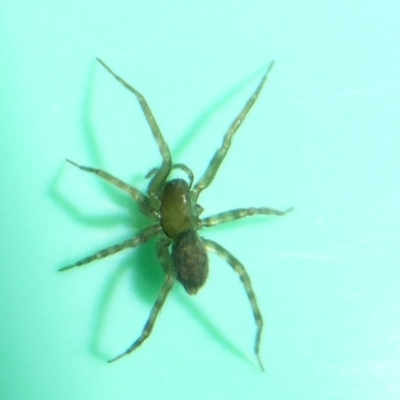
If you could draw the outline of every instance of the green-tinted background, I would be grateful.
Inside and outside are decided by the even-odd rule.
[[[0,180],[1,184],[0,291],[0,398],[5,400],[36,399],[325,399],[396,399],[400,397],[399,182],[400,26],[398,1],[241,1],[34,1],[2,0],[0,7]],[[147,96],[177,162],[188,163],[197,177],[202,173],[229,123],[256,85],[270,59],[277,61],[264,92],[237,136],[215,182],[200,199],[206,214],[243,206],[297,207],[286,218],[254,218],[201,233],[229,248],[248,267],[266,323],[261,352],[268,371],[260,373],[252,351],[255,328],[247,298],[237,277],[222,261],[212,255],[209,282],[197,297],[188,297],[178,284],[172,292],[150,339],[136,353],[111,366],[104,361],[125,349],[139,334],[164,276],[155,258],[153,244],[136,251],[128,251],[82,269],[60,274],[56,269],[133,234],[135,226],[144,224],[126,196],[65,163],[66,156],[85,165],[99,166],[143,188],[143,175],[161,160],[136,101],[93,60],[99,55]]]

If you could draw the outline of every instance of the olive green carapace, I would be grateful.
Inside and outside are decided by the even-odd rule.
[[[242,263],[227,250],[217,243],[199,236],[196,232],[203,228],[225,223],[251,215],[284,215],[292,209],[281,211],[265,207],[241,208],[223,212],[204,218],[200,218],[203,208],[197,203],[200,193],[211,184],[230,147],[232,138],[255,102],[274,63],[271,63],[256,89],[229,127],[224,136],[221,145],[212,158],[202,177],[193,185],[193,172],[184,164],[173,164],[169,148],[143,95],[116,74],[102,61],[98,59],[99,63],[118,81],[126,88],[135,95],[142,109],[158,147],[162,160],[161,166],[150,171],[146,176],[151,179],[145,194],[105,171],[80,165],[67,159],[71,164],[82,170],[95,174],[129,194],[138,205],[140,210],[149,220],[149,226],[130,239],[102,250],[71,265],[60,269],[62,271],[77,267],[116,253],[124,249],[137,247],[153,239],[159,239],[156,246],[157,256],[165,271],[166,277],[154,305],[139,337],[123,352],[108,361],[113,362],[135,350],[150,334],[161,309],[176,280],[180,282],[189,294],[194,295],[205,283],[208,272],[208,262],[207,251],[214,252],[229,264],[240,277],[250,303],[257,328],[254,346],[254,351],[261,369],[264,370],[260,355],[260,345],[263,321],[249,277]],[[182,179],[168,180],[172,169],[179,169],[188,175],[188,182]]]
[[[182,179],[175,179],[165,183],[161,196],[160,214],[160,218],[161,225],[166,235],[172,239],[175,240],[177,236],[183,232],[196,226],[197,215],[193,209],[190,198],[190,188],[187,183],[187,182]]]

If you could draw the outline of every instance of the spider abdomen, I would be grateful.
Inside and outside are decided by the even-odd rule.
[[[208,274],[208,259],[206,251],[202,242],[195,230],[189,229],[182,232],[177,236],[172,245],[171,255],[176,269],[177,279],[184,287],[189,294],[195,294],[205,282]]]

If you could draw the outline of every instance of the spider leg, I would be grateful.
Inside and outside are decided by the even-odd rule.
[[[148,190],[150,196],[153,202],[156,201],[157,195],[170,172],[172,164],[171,156],[169,148],[165,141],[152,112],[144,96],[119,76],[112,71],[101,59],[97,58],[98,62],[119,82],[126,88],[135,95],[140,104],[151,131],[158,145],[160,153],[162,157],[162,165],[156,172],[149,185]]]
[[[223,259],[238,273],[246,291],[248,298],[250,302],[257,328],[254,346],[255,355],[256,355],[260,368],[264,371],[264,368],[260,356],[259,352],[261,336],[263,325],[263,321],[261,313],[256,300],[255,294],[252,287],[250,278],[241,262],[233,256],[233,255],[220,245],[213,241],[207,239],[201,238],[207,250],[211,251],[215,253]]]
[[[200,192],[209,186],[213,180],[231,145],[232,138],[242,123],[248,113],[257,99],[260,93],[269,73],[273,66],[273,62],[271,62],[267,70],[256,89],[246,103],[240,112],[232,122],[224,136],[221,147],[215,153],[203,175],[193,188],[194,202],[198,199]]]
[[[131,353],[147,339],[151,333],[160,311],[175,281],[175,273],[171,257],[168,251],[168,247],[170,242],[169,240],[160,240],[157,246],[157,255],[162,265],[166,272],[166,278],[164,283],[162,286],[158,296],[154,305],[140,335],[132,344],[128,349],[119,355],[107,361],[110,363],[115,361]]]
[[[249,216],[256,215],[273,215],[282,216],[294,209],[294,206],[285,211],[282,211],[270,208],[264,207],[257,208],[251,207],[253,208],[241,208],[219,213],[215,215],[206,218],[200,219],[201,226],[209,227],[215,225],[232,221]]]
[[[186,173],[188,175],[189,179],[189,187],[191,187],[193,183],[194,177],[193,173],[190,168],[189,168],[185,165],[180,163],[178,164],[174,164],[171,169],[180,169]],[[158,168],[152,168],[146,175],[146,176],[144,177],[149,178],[154,174],[157,172]]]
[[[63,271],[84,265],[96,260],[103,258],[116,253],[122,250],[127,248],[131,248],[139,246],[147,242],[161,233],[163,231],[159,225],[155,225],[144,229],[138,235],[123,242],[106,248],[98,252],[75,263],[65,267],[59,269],[59,271]]]
[[[149,198],[137,189],[131,186],[119,179],[105,171],[98,169],[90,167],[80,165],[73,161],[66,159],[66,161],[78,168],[84,171],[96,174],[103,179],[116,186],[126,192],[135,200],[139,203],[140,210],[146,215],[153,219],[157,218],[157,214],[151,206],[149,200]]]

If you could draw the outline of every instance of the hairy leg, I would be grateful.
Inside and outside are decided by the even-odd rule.
[[[256,300],[255,294],[253,290],[249,276],[246,271],[242,263],[238,260],[229,252],[219,244],[213,241],[207,239],[201,238],[207,250],[211,251],[215,253],[223,259],[238,273],[246,291],[248,298],[250,302],[257,328],[254,346],[254,350],[260,367],[264,372],[264,368],[260,356],[259,352],[261,336],[263,325],[263,321],[261,313]]]
[[[156,172],[149,185],[148,190],[152,203],[157,203],[157,196],[161,188],[170,172],[172,164],[171,156],[169,148],[165,141],[152,112],[144,96],[119,76],[112,71],[101,59],[97,58],[98,62],[119,82],[126,88],[135,95],[140,104],[152,133],[158,145],[160,153],[162,157],[162,165]]]
[[[122,250],[127,248],[131,248],[139,246],[149,241],[155,237],[161,234],[162,230],[161,226],[157,225],[143,229],[138,235],[123,242],[106,248],[100,251],[73,264],[59,269],[59,271],[63,271],[84,265],[96,260],[103,258],[116,253]]]
[[[171,258],[168,251],[168,247],[169,241],[160,240],[157,246],[157,254],[162,265],[166,273],[166,278],[154,305],[140,335],[132,344],[128,349],[119,355],[109,360],[110,363],[115,361],[131,353],[147,339],[151,333],[160,311],[175,281],[175,274]]]
[[[269,66],[267,71],[264,75],[255,91],[247,101],[242,109],[231,124],[224,136],[221,147],[215,153],[203,175],[193,188],[193,196],[195,202],[198,198],[200,192],[209,186],[213,180],[231,145],[232,138],[242,123],[248,113],[257,99],[260,93],[269,73],[273,65],[273,61]]]
[[[111,184],[121,189],[129,194],[132,198],[138,202],[140,210],[149,217],[153,219],[157,218],[156,211],[151,207],[150,202],[148,197],[134,187],[129,185],[118,178],[114,176],[103,170],[98,169],[90,167],[80,165],[73,161],[66,159],[66,161],[78,168],[84,171],[89,172],[95,174],[103,179],[107,181]]]
[[[219,213],[215,215],[205,218],[201,219],[201,226],[208,227],[232,221],[249,216],[258,215],[273,215],[282,216],[286,214],[294,209],[294,206],[285,211],[282,211],[270,208],[264,207],[257,208],[251,207],[253,208],[241,208]]]

